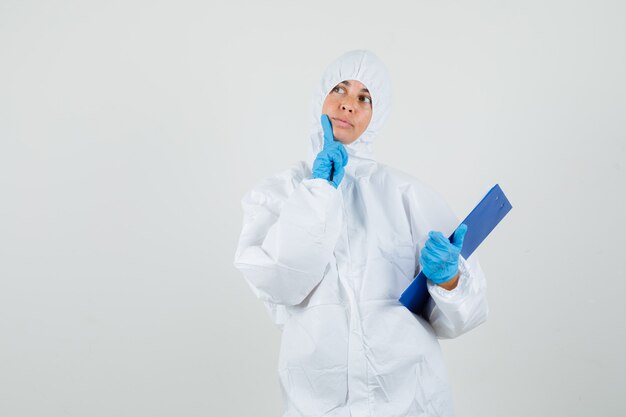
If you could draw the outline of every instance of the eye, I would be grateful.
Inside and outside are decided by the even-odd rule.
[[[337,85],[339,86],[335,86],[332,91],[337,93],[345,92],[345,89],[341,86]],[[341,89],[341,92],[340,91]]]
[[[365,102],[371,104],[372,102],[372,101],[371,97],[367,96],[361,96],[360,99]]]

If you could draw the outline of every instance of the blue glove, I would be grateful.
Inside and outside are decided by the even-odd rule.
[[[458,265],[459,257],[462,248],[464,237],[467,231],[467,225],[461,224],[455,233],[451,243],[440,231],[429,231],[429,238],[426,242],[424,247],[421,251],[419,262],[426,277],[437,284],[445,283],[455,277],[459,271]]]
[[[326,114],[322,114],[321,119],[324,135],[324,143],[323,148],[319,153],[313,163],[312,178],[321,178],[331,182],[336,189],[344,176],[344,168],[348,161],[348,155],[344,145],[340,142],[335,140],[333,135],[332,126],[328,117]]]

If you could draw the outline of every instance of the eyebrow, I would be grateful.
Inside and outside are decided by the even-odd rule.
[[[348,86],[350,86],[351,85],[349,81],[345,80],[343,81],[341,81],[340,84],[342,83]],[[367,88],[363,88],[362,90],[361,88],[361,92],[364,92],[369,93],[369,90]]]

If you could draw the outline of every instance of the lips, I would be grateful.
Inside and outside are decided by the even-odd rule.
[[[338,127],[353,127],[352,123],[349,122],[349,121],[339,118],[333,117],[332,120],[336,123]]]

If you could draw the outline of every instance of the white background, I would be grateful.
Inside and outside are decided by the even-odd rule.
[[[378,160],[417,176],[442,194],[462,218],[492,185],[499,182],[515,207],[478,251],[488,282],[490,317],[485,324],[456,340],[442,341],[458,416],[625,416],[626,351],[624,245],[626,129],[626,7],[622,1],[472,1],[298,2],[116,1],[0,1],[0,415],[15,417],[280,416],[281,403],[276,370],[280,335],[232,262],[241,224],[240,197],[257,182],[307,155],[311,92],[326,65],[348,49],[368,48],[381,57],[391,72],[395,97],[393,113],[374,147]]]

